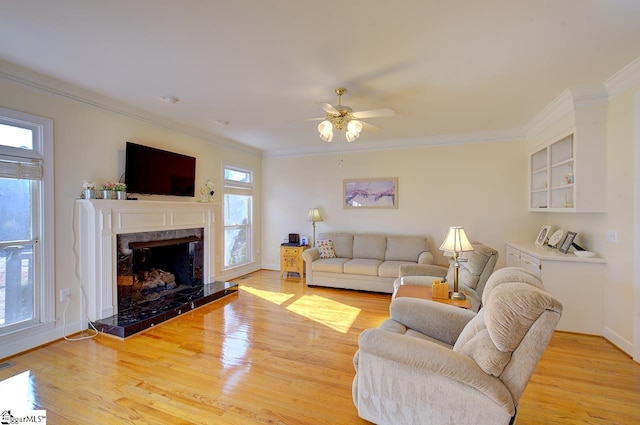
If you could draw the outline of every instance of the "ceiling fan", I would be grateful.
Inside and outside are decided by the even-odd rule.
[[[391,109],[385,108],[363,111],[353,112],[352,108],[341,103],[341,96],[347,92],[347,89],[343,87],[338,87],[334,91],[338,97],[338,102],[336,106],[328,103],[320,103],[327,115],[322,118],[315,118],[310,120],[323,120],[318,126],[320,138],[326,142],[331,142],[333,138],[333,130],[346,131],[346,138],[348,142],[355,141],[359,136],[362,129],[371,130],[378,130],[378,127],[372,125],[362,121],[362,119],[377,117],[394,116],[395,112]]]

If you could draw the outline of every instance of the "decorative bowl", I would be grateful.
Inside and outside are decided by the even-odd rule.
[[[595,256],[596,254],[595,252],[587,251],[575,251],[574,254],[579,257],[588,258]]]

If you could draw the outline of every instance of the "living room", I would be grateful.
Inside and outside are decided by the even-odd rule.
[[[0,57],[0,107],[53,119],[55,271],[54,302],[55,318],[60,319],[66,303],[58,300],[59,291],[69,288],[73,301],[67,310],[65,327],[60,320],[44,333],[20,338],[1,336],[0,359],[61,338],[67,333],[84,330],[75,255],[74,202],[79,198],[83,180],[99,182],[117,181],[124,172],[126,140],[196,156],[196,189],[212,179],[216,188],[213,204],[216,217],[222,217],[222,168],[228,164],[249,169],[256,175],[253,209],[253,261],[239,268],[224,269],[222,240],[216,240],[213,261],[216,279],[230,280],[260,269],[279,270],[279,246],[289,233],[312,235],[313,229],[306,217],[310,208],[320,208],[324,221],[317,223],[317,232],[332,231],[370,232],[427,236],[437,264],[447,260],[438,249],[450,225],[463,225],[470,239],[481,241],[500,252],[497,268],[506,266],[505,242],[533,242],[544,224],[578,233],[578,243],[606,260],[606,274],[601,286],[604,317],[601,335],[636,361],[640,358],[640,281],[637,248],[640,244],[637,198],[638,176],[640,56],[636,55],[598,81],[579,81],[606,88],[605,96],[589,99],[606,104],[606,192],[604,212],[593,213],[529,212],[529,154],[535,145],[526,132],[554,114],[549,112],[570,87],[562,86],[515,130],[469,131],[452,135],[432,135],[401,142],[381,139],[362,147],[334,147],[348,142],[335,139],[330,146],[318,138],[315,122],[302,124],[317,143],[303,148],[266,151],[236,142],[220,134],[198,130],[156,113],[147,113],[115,99],[90,91],[62,78],[53,78]],[[343,179],[398,177],[398,209],[343,209]],[[159,101],[158,111],[169,114],[177,105]],[[607,231],[617,232],[616,242],[607,241]],[[216,235],[223,233],[222,221],[216,220]],[[324,100],[333,101],[331,85]],[[384,129],[387,118],[375,122]],[[368,135],[364,133],[356,143],[365,142]]]

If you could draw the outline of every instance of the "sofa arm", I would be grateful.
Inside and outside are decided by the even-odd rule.
[[[418,264],[433,264],[434,260],[434,257],[432,253],[427,251],[421,252],[418,258]]]
[[[302,256],[303,260],[308,264],[312,263],[312,262],[317,260],[320,258],[319,249],[316,247],[312,248],[310,248],[303,251]]]
[[[360,334],[357,364],[357,375],[371,374],[376,376],[357,376],[361,384],[378,385],[389,388],[396,387],[382,381],[386,379],[402,379],[402,387],[413,388],[416,395],[422,397],[429,394],[429,400],[421,399],[420,403],[432,402],[440,396],[446,398],[464,391],[460,384],[476,390],[495,403],[504,414],[512,416],[515,412],[514,401],[509,391],[500,379],[486,373],[470,358],[432,342],[379,329],[367,329]],[[359,388],[371,395],[376,392],[376,388]],[[410,371],[408,377],[397,376],[403,371]],[[426,389],[427,384],[431,386],[432,392]],[[472,391],[474,398],[479,394]],[[440,407],[450,404],[445,402]],[[437,404],[433,407],[438,408]]]
[[[390,305],[390,314],[391,318],[407,327],[437,340],[453,346],[467,323],[476,316],[476,313],[468,310],[432,301],[408,297],[399,297],[394,299]]]
[[[408,276],[436,276],[443,277],[447,275],[448,268],[429,264],[402,264],[399,268],[399,277]]]

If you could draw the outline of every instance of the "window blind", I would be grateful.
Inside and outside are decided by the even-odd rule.
[[[9,178],[27,180],[43,180],[42,160],[30,159],[6,156],[0,156],[0,178]]]

